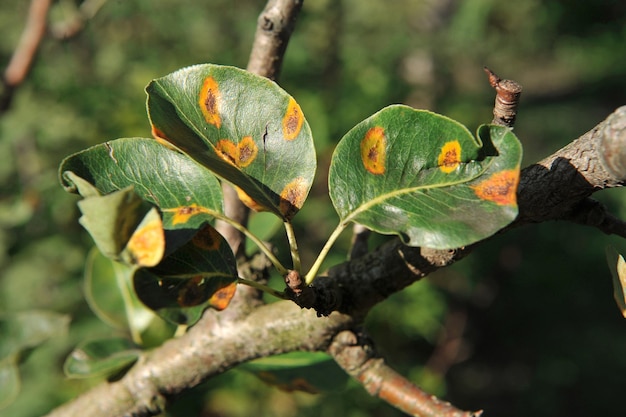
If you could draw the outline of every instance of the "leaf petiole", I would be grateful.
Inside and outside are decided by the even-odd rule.
[[[237,279],[237,283],[246,285],[260,290],[271,295],[280,299],[287,300],[288,298],[284,293],[276,290],[270,287],[263,284],[258,283],[258,282],[238,277]]]
[[[343,232],[350,222],[345,220],[342,222],[340,222],[331,235],[322,249],[310,270],[308,272],[305,277],[305,284],[310,285],[315,278],[323,262],[334,244],[339,236]]]
[[[301,272],[301,262],[294,230],[292,222],[286,221],[284,224],[288,239],[293,263],[293,269],[299,273]]]

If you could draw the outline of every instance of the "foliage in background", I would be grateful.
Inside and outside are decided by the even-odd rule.
[[[526,164],[536,160],[586,131],[623,102],[626,44],[626,6],[622,1],[576,2],[521,0],[513,8],[505,2],[397,1],[392,8],[385,2],[352,0],[306,2],[287,53],[281,83],[299,102],[310,123],[320,158],[318,176],[324,176],[333,147],[351,126],[386,105],[398,102],[443,113],[472,128],[491,119],[493,96],[481,70],[484,64],[525,86],[515,132],[524,145]],[[82,273],[90,240],[76,222],[75,202],[56,183],[56,166],[65,155],[111,138],[149,135],[143,90],[146,81],[186,65],[209,62],[245,67],[261,3],[250,0],[193,2],[168,0],[108,1],[78,37],[65,41],[46,40],[30,79],[19,92],[12,110],[0,119],[0,312],[48,309],[72,316],[69,335],[59,335],[27,357],[20,368],[25,388],[15,404],[2,413],[13,416],[39,415],[90,386],[91,380],[66,380],[62,375],[62,360],[78,341],[114,335],[116,331],[100,323],[87,306],[82,293]],[[611,276],[604,262],[604,245],[624,246],[619,241],[571,224],[557,223],[525,228],[499,237],[461,263],[399,293],[376,308],[366,324],[384,352],[397,353],[388,360],[413,381],[467,409],[483,407],[488,414],[554,416],[619,415],[621,388],[624,384],[626,325],[611,299]],[[189,394],[172,415],[203,412],[231,416],[315,416],[323,414],[396,416],[400,413],[348,383],[347,392],[319,396],[285,394],[259,384],[249,375],[233,370]],[[300,235],[310,239],[299,243],[304,264],[310,264],[337,221],[322,177],[317,179],[309,201],[294,221]],[[5,0],[0,6],[0,57],[7,62],[22,28],[28,2]],[[626,218],[626,202],[614,191],[601,194],[616,214]],[[63,20],[74,3],[63,1],[55,3],[53,20]],[[334,256],[327,265],[343,260]]]

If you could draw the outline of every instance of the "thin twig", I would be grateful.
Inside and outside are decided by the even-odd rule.
[[[512,128],[515,123],[517,112],[517,108],[522,90],[521,85],[514,81],[510,80],[504,80],[499,77],[492,71],[484,66],[484,70],[488,75],[490,84],[496,91],[496,97],[493,112],[494,116],[492,123],[497,125],[506,126]]]
[[[340,367],[362,384],[369,393],[386,401],[395,407],[415,417],[479,417],[483,411],[471,412],[463,411],[425,392],[388,366],[382,359],[376,356],[375,350],[369,339],[365,337],[360,337],[350,331],[341,331],[334,339],[328,351],[334,358]]]
[[[29,10],[25,26],[18,44],[7,67],[4,72],[2,81],[3,87],[0,97],[0,113],[5,112],[10,107],[15,91],[23,82],[29,73],[46,30],[47,24],[47,17],[51,2],[51,0],[32,0]]]

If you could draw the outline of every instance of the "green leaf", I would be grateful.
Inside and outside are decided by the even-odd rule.
[[[79,221],[90,234],[101,252],[108,257],[131,265],[144,266],[154,266],[162,259],[165,249],[165,240],[161,218],[157,210],[149,203],[141,199],[134,191],[133,186],[102,196],[94,196],[88,197],[78,202],[82,215]]]
[[[210,225],[206,225],[189,242],[167,257],[157,267],[137,270],[133,278],[136,294],[142,302],[166,320],[178,324],[194,324],[208,306],[221,310],[226,308],[235,291],[237,278],[236,260],[228,244],[222,236]]]
[[[298,104],[274,82],[236,68],[206,64],[185,68],[151,82],[146,89],[148,95],[147,106],[155,137],[172,144],[221,177],[237,186],[241,198],[247,205],[256,210],[270,211],[287,220],[291,219],[304,203],[312,184],[316,166],[315,152],[310,128]]]
[[[617,252],[614,248],[608,247],[606,251],[607,261],[612,275],[614,294],[614,298],[623,316],[626,318],[626,262],[623,256]]]
[[[333,154],[329,176],[329,188],[332,201],[343,223],[356,222],[382,234],[397,234],[409,245],[445,249],[461,247],[488,237],[512,221],[517,215],[516,193],[522,150],[518,141],[509,128],[498,126],[481,126],[478,132],[480,140],[474,138],[464,126],[446,117],[429,112],[395,104],[384,109],[358,124],[343,137]]]
[[[7,358],[20,353],[25,350],[35,347],[41,344],[52,337],[56,337],[67,332],[70,320],[69,316],[59,314],[45,311],[29,311],[20,313],[4,314],[0,315],[0,360]]]
[[[285,391],[302,391],[312,393],[331,392],[343,389],[349,377],[328,354],[321,352],[293,352],[260,359],[241,365],[240,369],[252,373],[265,382]]]
[[[135,294],[132,285],[132,278],[135,268],[112,260],[102,255],[97,248],[93,248],[88,255],[85,268],[85,297],[92,311],[104,322],[119,329],[125,330],[129,329],[134,338],[136,343],[143,343],[142,333],[148,330],[149,326],[160,320],[155,314],[141,303]]]
[[[83,342],[73,350],[64,363],[64,371],[67,377],[72,378],[83,378],[109,376],[115,375],[131,366],[139,358],[141,351],[134,346],[128,339],[122,338],[112,338],[110,339],[102,339]]]
[[[181,153],[163,146],[154,139],[136,138],[123,138],[97,145],[67,157],[61,164],[59,171],[61,182],[68,192],[78,192],[86,198],[91,190],[84,183],[91,184],[103,195],[132,186],[141,198],[159,207],[163,213],[164,229],[195,229],[213,218],[206,209],[223,213],[223,198],[220,184],[212,173]]]
[[[69,316],[43,311],[29,311],[17,313],[0,314],[0,409],[9,405],[15,400],[19,393],[21,384],[18,365],[23,353],[40,345],[49,339],[56,337],[67,332],[70,320]]]
[[[14,357],[0,360],[0,409],[4,408],[11,404],[18,396],[21,386],[19,371],[15,357],[18,355],[14,355]]]

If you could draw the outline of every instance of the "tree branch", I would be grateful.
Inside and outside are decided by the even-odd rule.
[[[247,68],[249,72],[266,77],[272,80],[277,80],[281,69],[284,54],[302,4],[302,0],[269,0],[257,21],[257,28]],[[231,184],[223,183],[222,188],[224,193],[225,209],[225,214],[232,219],[245,226],[248,220],[249,208],[242,203]],[[237,256],[243,256],[245,248],[245,235],[223,222],[218,221],[215,228],[223,235]]]
[[[3,87],[0,93],[0,113],[5,112],[10,107],[15,91],[25,79],[29,73],[41,42],[45,34],[47,23],[47,14],[52,0],[32,0],[29,10],[25,27],[18,44],[7,67],[4,72],[2,80]]]
[[[328,351],[335,359],[338,364],[350,375],[360,382],[370,394],[386,401],[395,407],[414,417],[479,417],[483,411],[473,412],[467,412],[460,410],[448,403],[444,402],[425,392],[392,369],[380,358],[376,357],[375,349],[369,340],[350,331],[341,331],[334,339]]]

